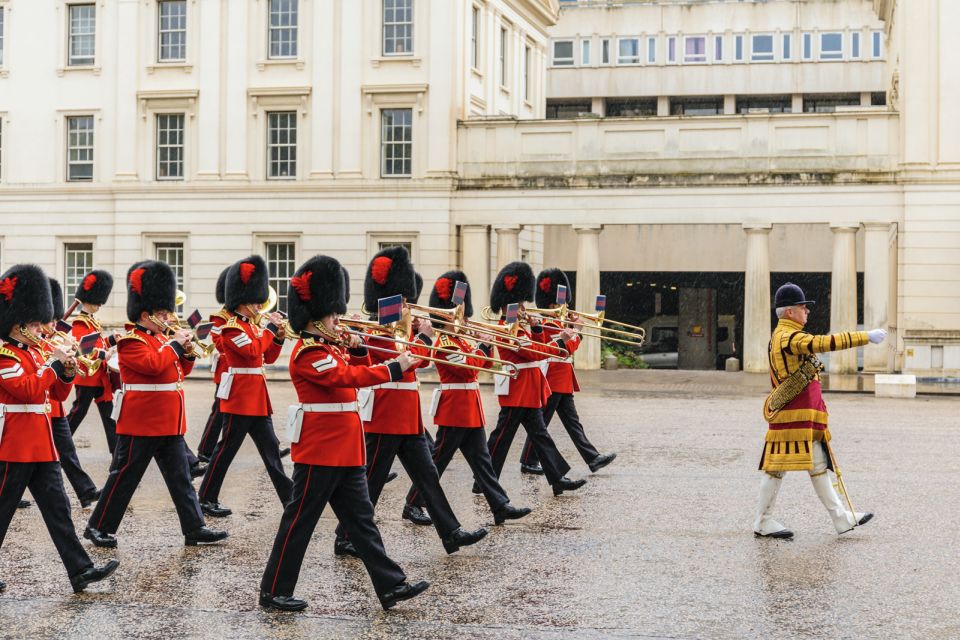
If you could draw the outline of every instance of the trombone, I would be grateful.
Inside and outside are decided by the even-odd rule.
[[[202,357],[209,358],[215,349],[214,345],[205,343],[196,338],[196,333],[194,330],[190,343],[191,347],[187,354],[189,357]],[[150,320],[160,326],[171,335],[177,331],[183,329],[182,323],[178,315],[173,310],[173,323],[166,322],[153,315],[149,316]],[[175,296],[175,306],[178,307],[184,304],[186,299],[183,291],[177,289]]]
[[[586,323],[567,319],[569,309],[565,304],[559,307],[550,309],[538,308],[526,308],[521,311],[522,317],[537,316],[546,319],[554,319],[568,326],[573,326],[583,329],[596,329],[596,332],[588,331],[581,331],[582,336],[600,339],[606,341],[640,347],[645,343],[645,332],[642,327],[608,319],[603,311],[594,314],[575,312],[580,317],[586,318],[592,323]],[[490,307],[485,307],[481,312],[482,317],[489,320],[494,315]],[[604,322],[628,328],[632,331],[611,327],[603,326]],[[605,332],[614,335],[604,335]]]

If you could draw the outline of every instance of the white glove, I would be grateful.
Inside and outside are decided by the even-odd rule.
[[[883,342],[886,338],[887,334],[886,330],[882,329],[875,329],[867,332],[868,338],[870,343],[878,344]]]

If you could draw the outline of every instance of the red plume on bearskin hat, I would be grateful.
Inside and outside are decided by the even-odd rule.
[[[535,280],[532,268],[526,263],[518,261],[507,264],[497,275],[491,290],[490,299],[491,309],[496,313],[503,313],[509,304],[533,301]]]
[[[378,299],[401,294],[409,301],[413,302],[418,296],[416,285],[416,275],[407,250],[401,246],[394,246],[382,250],[372,259],[368,267],[364,284],[364,306],[371,313],[377,313]]]
[[[105,304],[112,290],[114,282],[111,274],[102,270],[93,270],[83,278],[78,286],[74,297],[84,303],[99,305]]]
[[[540,272],[537,277],[537,283],[535,291],[535,305],[539,308],[548,308],[552,305],[556,304],[557,292],[559,286],[565,286],[567,289],[567,296],[568,302],[572,300],[572,291],[566,274],[561,270],[557,268],[549,268]]]
[[[302,264],[292,278],[287,294],[287,306],[290,327],[296,332],[300,332],[312,321],[319,320],[332,313],[346,314],[347,292],[345,282],[345,271],[337,260],[329,256],[317,255]]]
[[[49,280],[40,267],[28,264],[19,264],[12,267],[0,277],[0,336],[7,337],[14,327],[35,322],[47,323],[53,319],[53,305]]]
[[[466,276],[464,272],[457,270],[452,270],[444,273],[437,279],[430,293],[429,306],[434,308],[449,309],[455,308],[452,301],[455,285],[457,281],[463,282],[469,284]],[[473,313],[471,289],[468,285],[464,301],[464,311],[466,317],[471,317]]]
[[[127,295],[127,317],[130,322],[138,322],[143,311],[150,313],[162,310],[174,311],[176,307],[176,277],[171,267],[164,262],[151,260],[136,263],[129,268],[126,279]]]
[[[228,310],[234,311],[240,306],[246,304],[260,305],[269,298],[269,272],[266,263],[260,255],[253,255],[232,265],[228,268],[225,280],[225,305]]]

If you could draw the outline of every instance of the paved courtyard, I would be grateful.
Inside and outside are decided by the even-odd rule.
[[[256,606],[258,583],[282,510],[251,442],[246,444],[231,469],[222,498],[236,515],[211,523],[232,533],[222,547],[186,548],[157,468],[151,467],[119,531],[120,547],[114,553],[92,548],[92,556],[121,559],[116,576],[74,596],[35,506],[17,514],[0,551],[0,576],[9,586],[0,599],[0,633],[3,637],[280,638],[296,637],[551,638],[960,638],[960,555],[957,550],[960,521],[960,444],[957,437],[958,398],[925,396],[914,400],[878,400],[869,395],[828,394],[835,449],[857,509],[875,511],[875,521],[845,536],[837,537],[805,474],[789,474],[776,513],[797,535],[793,541],[755,540],[750,529],[759,476],[756,467],[765,428],[760,411],[766,381],[740,373],[598,372],[584,377],[589,390],[577,396],[580,413],[596,446],[620,454],[613,465],[591,476],[558,423],[551,428],[576,477],[590,476],[584,490],[554,499],[544,479],[519,475],[517,441],[502,480],[514,504],[535,508],[524,521],[492,528],[487,540],[447,557],[433,529],[415,526],[400,519],[406,476],[388,485],[376,512],[387,549],[412,578],[432,581],[427,594],[384,614],[359,561],[332,556],[334,518],[325,513],[307,555],[297,592],[311,604],[304,614],[267,613]],[[484,500],[471,494],[468,465],[458,456],[442,481],[464,526],[493,525]],[[101,428],[93,411],[78,433],[81,461],[100,485],[110,464]],[[214,388],[203,376],[187,385],[192,445],[197,443]],[[272,381],[271,394],[279,419],[294,396],[289,382]],[[488,424],[496,419],[495,398],[489,388],[484,392]],[[75,524],[80,532],[89,513],[74,507]],[[425,405],[432,387],[422,389]]]

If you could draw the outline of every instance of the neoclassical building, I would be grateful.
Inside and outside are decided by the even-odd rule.
[[[676,313],[678,291],[711,291],[709,313],[735,317],[738,352],[748,370],[765,370],[772,286],[787,277],[824,294],[820,327],[886,326],[895,339],[861,355],[866,371],[906,370],[930,376],[960,374],[960,126],[951,115],[960,93],[960,71],[949,55],[948,40],[960,21],[960,4],[946,0],[884,0],[653,1],[636,3],[589,0],[118,0],[109,2],[0,0],[0,264],[34,260],[72,286],[92,266],[122,273],[134,260],[157,256],[176,266],[191,308],[212,309],[214,280],[225,265],[253,251],[265,254],[281,292],[295,266],[314,253],[330,253],[347,265],[358,291],[366,262],[382,245],[405,243],[427,281],[454,265],[466,268],[480,307],[498,266],[516,258],[569,271],[581,308],[605,293],[610,316],[640,321],[650,315]],[[577,356],[581,367],[597,367],[600,350],[592,343]],[[830,359],[831,371],[856,368],[856,354]],[[119,322],[125,302],[119,291],[105,313]]]

